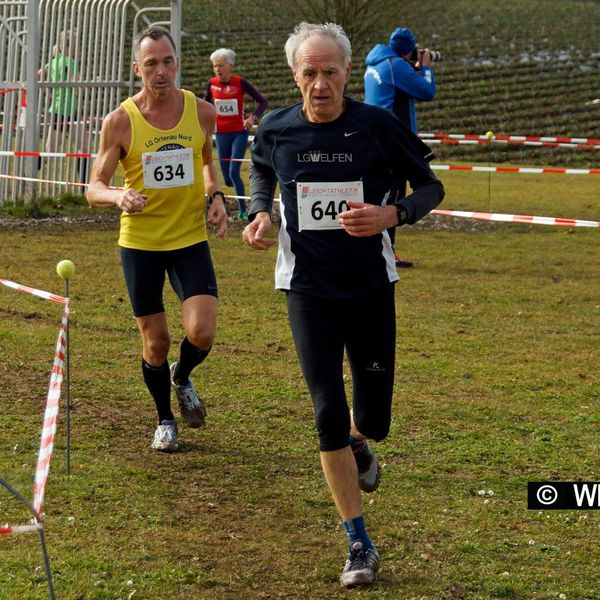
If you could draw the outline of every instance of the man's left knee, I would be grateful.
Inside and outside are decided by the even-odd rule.
[[[388,418],[383,422],[379,419],[369,419],[368,417],[357,420],[359,421],[354,423],[358,432],[367,438],[376,441],[383,441],[388,436],[390,428],[390,422]]]

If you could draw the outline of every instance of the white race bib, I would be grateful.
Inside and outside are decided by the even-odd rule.
[[[353,182],[331,182],[297,183],[297,201],[299,220],[299,231],[306,230],[323,230],[340,229],[341,226],[338,221],[339,214],[349,209],[347,202],[350,200],[358,202],[364,202],[362,180]]]
[[[229,116],[238,115],[238,99],[215,99],[215,108],[218,115],[225,116]]]
[[[157,189],[177,187],[191,185],[194,183],[193,148],[183,148],[172,150],[147,153],[142,153],[142,157],[144,184],[145,189]]]

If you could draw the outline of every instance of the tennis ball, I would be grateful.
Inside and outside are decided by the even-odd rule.
[[[487,131],[485,135],[490,140],[494,137],[494,133],[491,131]]]
[[[70,260],[66,259],[67,260],[62,260],[57,264],[56,269],[58,275],[64,279],[69,279],[73,275],[75,271],[75,267],[74,263]]]

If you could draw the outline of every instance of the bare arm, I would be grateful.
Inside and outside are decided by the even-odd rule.
[[[128,212],[141,212],[146,204],[147,196],[140,193],[133,189],[124,190],[110,187],[110,182],[114,174],[120,159],[126,152],[131,136],[129,119],[123,109],[119,108],[108,115],[103,123],[100,137],[99,150],[92,171],[91,180],[85,197],[91,207],[108,207],[116,205],[122,210]]]
[[[205,186],[205,190],[208,196],[218,189],[218,179],[216,170],[213,159],[213,149],[212,136],[215,125],[215,108],[207,102],[202,100],[198,100],[198,116],[199,122],[203,129],[205,136],[205,142],[202,150],[203,162],[203,170]],[[227,232],[228,223],[226,210],[224,204],[224,199],[219,195],[216,195],[209,207],[207,215],[208,222],[217,226],[217,237],[224,238]]]

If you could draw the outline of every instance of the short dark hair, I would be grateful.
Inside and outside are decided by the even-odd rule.
[[[170,32],[164,27],[156,25],[152,25],[144,30],[136,36],[133,46],[135,61],[137,59],[142,41],[148,37],[156,41],[164,37],[167,37],[173,48],[175,54],[177,53],[175,44]]]

